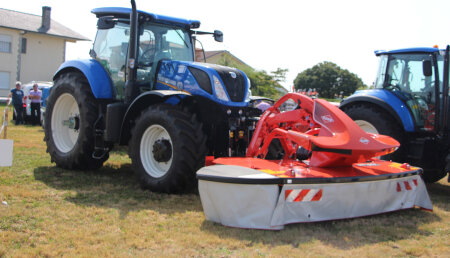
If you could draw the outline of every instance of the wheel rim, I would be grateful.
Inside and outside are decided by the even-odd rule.
[[[77,141],[79,134],[80,123],[79,114],[79,110],[78,105],[75,99],[72,95],[68,93],[63,93],[57,100],[53,108],[51,119],[51,127],[53,140],[55,145],[58,150],[64,153],[70,152],[74,147]]]
[[[379,134],[379,133],[375,126],[367,121],[363,120],[355,120],[355,123],[362,129],[366,132],[368,133]]]
[[[173,157],[172,142],[171,138],[169,134],[165,128],[159,125],[152,125],[146,129],[142,136],[140,144],[140,156],[142,164],[146,172],[151,176],[155,178],[159,178],[165,175],[169,169],[171,165]]]

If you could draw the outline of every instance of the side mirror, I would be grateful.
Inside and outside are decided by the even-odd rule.
[[[100,17],[97,22],[97,28],[100,30],[104,30],[114,28],[115,25],[115,21],[111,18],[113,17]]]
[[[217,30],[215,30],[213,36],[214,34],[214,37],[215,41],[219,42],[223,42],[223,33],[221,31]]]
[[[90,49],[89,53],[90,57],[95,59],[97,56],[95,51],[93,50],[95,49]]]
[[[432,64],[430,60],[424,60],[423,63],[423,75],[426,77],[428,77],[432,75]]]

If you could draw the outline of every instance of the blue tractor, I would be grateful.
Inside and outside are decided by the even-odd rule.
[[[400,149],[391,156],[387,157],[396,161],[405,162],[424,168],[423,178],[428,182],[434,182],[444,177],[450,169],[449,107],[449,75],[449,47],[445,50],[434,48],[413,48],[388,51],[374,51],[379,58],[379,67],[373,89],[357,91],[352,95],[341,102],[340,108],[366,131],[388,135],[393,137],[401,143]]]
[[[72,169],[99,169],[109,157],[109,152],[114,145],[127,145],[133,168],[144,188],[159,192],[176,193],[189,191],[196,185],[195,172],[204,164],[206,156],[243,156],[261,111],[250,106],[250,82],[247,76],[238,69],[211,64],[194,62],[196,36],[206,34],[213,35],[216,41],[222,42],[224,36],[220,31],[208,32],[197,31],[201,22],[137,11],[135,1],[131,0],[132,8],[98,8],[91,11],[98,17],[98,31],[88,60],[68,61],[62,64],[54,76],[54,86],[48,98],[45,116],[45,139],[52,162],[63,168]]]

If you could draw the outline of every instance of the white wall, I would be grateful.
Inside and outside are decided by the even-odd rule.
[[[18,41],[19,37],[19,32],[16,30],[0,28],[0,35],[7,35],[11,36],[11,53],[0,52],[0,72],[9,73],[9,89],[13,88],[16,80],[17,72]],[[9,94],[10,90],[0,89],[0,96],[6,96]]]
[[[36,33],[27,32],[22,37],[27,38],[27,46],[25,54],[21,54],[20,63],[21,62],[19,79],[23,84],[32,81],[51,81],[54,74],[60,65],[64,62],[65,54],[65,39],[57,37]],[[0,28],[0,35],[10,35],[12,39],[11,42],[11,53],[6,53],[0,52],[0,72],[5,72],[9,73],[9,87],[10,89],[14,88],[18,75],[18,56],[20,44],[20,31],[4,28]],[[0,89],[0,97],[4,97],[8,95],[11,90]]]
[[[60,65],[64,62],[65,52],[65,41],[63,38],[53,37],[35,33],[28,33],[22,36],[27,39],[27,46],[26,53],[22,54],[21,67],[21,82],[26,83],[32,81],[51,81],[54,74]]]

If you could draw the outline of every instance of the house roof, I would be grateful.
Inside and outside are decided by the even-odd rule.
[[[227,52],[224,50],[219,50],[217,51],[205,51],[205,56],[207,59],[220,54],[223,53]]]
[[[50,29],[45,32],[40,31],[39,28],[41,27],[42,17],[39,15],[30,14],[6,9],[0,8],[0,27],[21,30],[31,32],[66,38],[70,40],[82,40],[86,41],[90,40],[82,35],[68,28],[53,20],[51,20]]]
[[[249,65],[244,62],[240,59],[235,56],[228,51],[226,50],[220,50],[216,51],[205,51],[205,55],[206,59],[212,58],[213,57],[217,55],[225,54],[225,53],[230,55],[237,59],[240,62],[245,65],[250,67]]]

